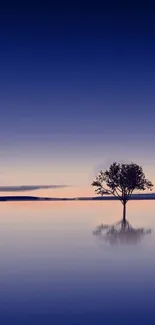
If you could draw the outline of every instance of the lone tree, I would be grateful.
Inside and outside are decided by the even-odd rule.
[[[126,204],[129,200],[134,190],[143,190],[143,191],[147,189],[152,190],[153,186],[152,182],[145,178],[145,176],[142,167],[134,163],[126,164],[121,164],[114,162],[111,166],[110,164],[109,170],[104,171],[103,173],[102,169],[99,174],[96,178],[96,179],[91,185],[96,187],[95,193],[102,195],[112,195],[116,197],[122,202],[123,206],[123,220],[125,223],[126,219]]]

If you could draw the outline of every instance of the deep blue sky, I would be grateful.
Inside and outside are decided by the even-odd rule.
[[[1,159],[2,171],[8,177],[3,179],[4,183],[10,184],[12,174],[20,170],[25,169],[25,175],[12,179],[13,183],[33,182],[34,172],[38,173],[38,183],[51,183],[54,175],[58,176],[60,170],[66,173],[66,177],[58,177],[58,184],[62,180],[66,183],[72,180],[74,174],[80,174],[86,184],[88,180],[84,175],[88,168],[89,172],[95,170],[102,162],[118,159],[135,160],[141,164],[153,166],[155,159],[154,149],[155,131],[154,125],[155,117],[155,111],[154,107],[155,99],[155,31],[154,12],[153,8],[134,4],[115,5],[111,2],[108,7],[97,3],[81,4],[75,1],[70,4],[66,2],[52,5],[45,1],[42,5],[32,3],[7,3],[0,8],[0,105],[1,109],[0,128]],[[44,169],[56,173],[44,177]]]

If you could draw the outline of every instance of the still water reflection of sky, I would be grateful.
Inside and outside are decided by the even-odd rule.
[[[98,236],[94,236],[93,231],[101,224],[113,225],[121,219],[122,207],[120,202],[49,202],[1,203],[0,227],[0,319],[2,324],[87,324],[152,324],[155,320],[154,300],[155,296],[155,201],[135,201],[128,203],[127,212],[127,218],[131,226],[135,229],[143,228],[152,230],[152,232],[144,236],[136,244],[132,243],[128,245],[123,242],[118,245],[111,245]]]

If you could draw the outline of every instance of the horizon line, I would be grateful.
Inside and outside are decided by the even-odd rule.
[[[0,201],[47,201],[76,201],[89,200],[93,200],[98,201],[96,200],[105,201],[111,201],[115,200],[119,201],[120,199],[117,197],[111,195],[107,196],[97,196],[79,197],[47,197],[29,196],[22,196],[17,195],[19,196],[0,196]],[[139,193],[135,194],[132,194],[130,198],[130,200],[155,200],[155,193]]]

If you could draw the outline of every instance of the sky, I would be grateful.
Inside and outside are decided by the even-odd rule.
[[[68,193],[73,193],[73,187],[78,187],[78,191],[84,195],[91,192],[90,185],[99,169],[106,168],[114,161],[127,162],[133,161],[143,166],[146,176],[155,182],[155,153],[154,149],[155,133],[154,123],[155,119],[155,94],[154,90],[155,82],[155,41],[154,34],[155,30],[154,11],[149,5],[132,3],[117,4],[112,2],[108,5],[94,1],[89,3],[77,1],[67,2],[44,1],[41,5],[36,2],[6,2],[0,6],[0,110],[0,182],[1,186],[46,185],[72,185]],[[51,195],[57,193],[62,195],[61,188],[50,190]]]

